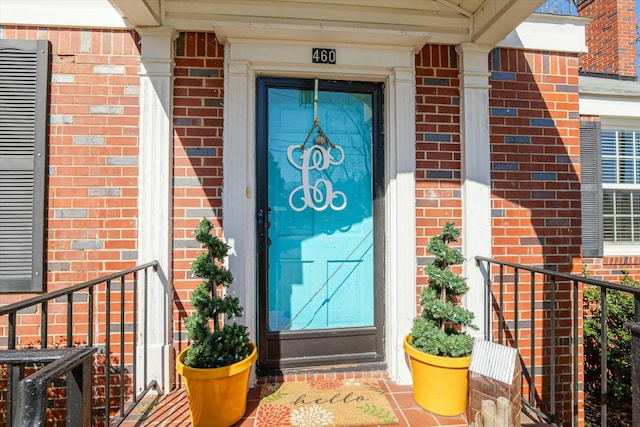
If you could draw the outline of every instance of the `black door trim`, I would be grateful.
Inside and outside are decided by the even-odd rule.
[[[384,212],[384,168],[383,101],[384,85],[379,83],[319,80],[319,90],[355,93],[367,93],[372,95],[373,119],[373,155],[374,263],[374,326],[361,328],[326,329],[314,331],[302,331],[268,332],[268,227],[269,221],[268,192],[268,158],[268,89],[273,88],[285,88],[313,90],[315,80],[271,77],[257,77],[256,117],[256,192],[257,294],[258,368],[263,369],[273,369],[354,363],[380,362],[384,361]]]

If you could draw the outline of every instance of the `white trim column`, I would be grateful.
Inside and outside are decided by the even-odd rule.
[[[254,343],[257,339],[255,314],[257,305],[255,292],[255,270],[256,244],[253,236],[255,232],[255,220],[254,179],[255,157],[254,131],[252,108],[249,101],[250,93],[254,88],[248,61],[225,61],[224,87],[225,97],[223,145],[223,190],[222,198],[223,206],[223,224],[224,238],[231,248],[228,260],[230,269],[234,277],[234,285],[229,290],[233,296],[238,297],[244,309],[242,318],[235,320],[247,326],[250,338]],[[225,46],[225,56],[230,47]]]
[[[477,331],[470,331],[474,336],[485,337],[485,302],[484,279],[480,269],[476,266],[474,257],[478,255],[491,257],[492,247],[491,217],[490,148],[489,109],[489,82],[488,57],[491,47],[486,45],[462,44],[456,47],[459,56],[460,84],[461,134],[462,222],[462,251],[466,261],[463,266],[463,273],[471,290],[466,295],[465,305],[475,314],[475,324],[481,329]]]
[[[390,378],[400,384],[411,384],[411,375],[403,347],[403,338],[411,330],[416,313],[416,273],[417,267],[416,254],[415,151],[415,68],[394,68],[389,83],[388,113],[394,120],[388,120],[390,140],[396,142],[387,144],[386,170],[388,171],[388,193],[386,203],[387,252],[386,265],[387,271],[385,295],[387,307],[385,323],[387,330],[386,343],[387,362]]]
[[[144,379],[157,381],[161,390],[168,392],[173,382],[173,351],[171,347],[172,315],[172,272],[171,268],[172,212],[172,91],[174,44],[177,33],[174,28],[159,28],[137,29],[141,37],[139,167],[138,262],[143,263],[159,260],[158,275],[151,275],[146,292],[147,328],[145,338],[143,325],[139,325],[138,339],[140,344],[146,339],[148,350],[146,355],[147,371],[145,377],[143,348],[139,344],[136,376],[139,389],[145,386]],[[142,298],[139,305],[140,314],[144,314],[145,306]],[[140,291],[141,296],[145,294],[142,285]]]

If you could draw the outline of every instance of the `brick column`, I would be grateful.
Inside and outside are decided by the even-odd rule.
[[[585,27],[586,44],[590,50],[579,58],[582,71],[589,73],[615,75],[627,80],[636,80],[637,73],[636,42],[635,38],[636,32],[635,28],[636,24],[635,5],[634,0],[619,0],[597,1],[579,1],[578,10],[578,16],[592,18],[593,22]]]

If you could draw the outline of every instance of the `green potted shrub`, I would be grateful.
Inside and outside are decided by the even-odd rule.
[[[222,265],[230,247],[211,233],[213,225],[204,217],[195,231],[196,239],[202,246],[205,251],[192,263],[192,273],[203,280],[194,290],[190,301],[196,311],[186,319],[185,325],[190,346],[181,351],[178,357],[177,368],[178,373],[183,376],[189,401],[191,421],[194,426],[227,427],[241,419],[245,412],[250,372],[253,364],[257,358],[256,346],[248,337],[247,327],[236,323],[225,325],[225,320],[242,316],[242,308],[237,297],[229,295],[223,296],[224,291],[233,281],[232,273]]]
[[[410,357],[415,400],[422,407],[436,414],[451,416],[463,413],[466,408],[468,385],[468,370],[473,344],[473,337],[465,332],[465,328],[477,329],[473,323],[474,314],[462,306],[461,299],[468,289],[465,279],[451,270],[451,266],[463,264],[464,258],[458,249],[451,247],[451,243],[456,242],[460,233],[454,223],[448,221],[441,233],[433,236],[427,249],[434,257],[434,261],[426,266],[425,270],[428,280],[428,286],[421,293],[420,304],[422,308],[420,316],[414,320],[414,325],[410,334],[405,337],[404,348]]]

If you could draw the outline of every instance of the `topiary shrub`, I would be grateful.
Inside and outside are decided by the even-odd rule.
[[[187,331],[187,337],[191,344],[184,360],[185,365],[194,368],[213,368],[225,366],[238,362],[248,357],[249,353],[248,345],[250,341],[248,336],[247,327],[233,323],[232,325],[224,324],[225,317],[229,319],[242,316],[242,308],[238,298],[228,295],[222,297],[223,290],[229,287],[233,280],[231,272],[223,266],[223,261],[228,254],[229,246],[218,238],[210,233],[213,225],[204,217],[195,231],[196,239],[205,250],[192,264],[192,271],[195,275],[204,280],[195,288],[190,301],[196,311],[186,319],[185,324]]]
[[[427,250],[434,256],[435,260],[424,268],[428,279],[428,287],[421,292],[420,302],[422,309],[421,316],[415,319],[411,334],[411,345],[422,352],[440,356],[461,357],[470,355],[473,347],[473,338],[463,331],[463,327],[478,328],[472,323],[475,315],[461,305],[461,298],[469,289],[464,278],[456,274],[451,270],[450,266],[459,265],[464,262],[464,258],[458,249],[450,247],[451,243],[457,241],[460,233],[454,223],[448,221],[441,233],[433,236]]]

